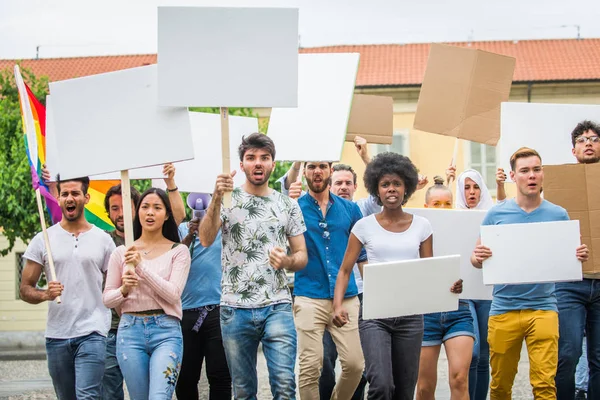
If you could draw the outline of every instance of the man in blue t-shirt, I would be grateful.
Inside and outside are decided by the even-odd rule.
[[[211,399],[231,399],[232,391],[231,379],[222,340],[220,320],[221,278],[222,274],[221,257],[222,244],[220,231],[211,246],[205,248],[201,245],[198,233],[198,227],[206,211],[199,211],[199,216],[186,223],[179,224],[179,234],[183,244],[189,246],[192,260],[187,282],[181,296],[183,313],[181,324],[184,348],[182,364],[176,388],[176,394],[179,399],[199,399],[198,387],[203,361],[206,361],[206,371]]]
[[[535,399],[556,399],[555,377],[558,361],[558,314],[554,283],[543,284],[495,285],[489,321],[488,342],[490,346],[490,363],[492,371],[492,379],[490,397],[497,400],[511,399],[512,387],[517,370],[523,340],[527,343],[530,365],[530,379]],[[564,209],[545,200],[541,196],[543,173],[541,158],[537,151],[527,148],[520,148],[511,157],[511,178],[517,185],[517,197],[491,208],[482,224],[491,225],[544,222],[568,220],[569,216]],[[479,240],[471,258],[472,264],[477,268],[481,268],[484,261],[492,256],[492,249],[482,245]],[[586,261],[589,253],[587,245],[582,245],[573,251],[579,260]]]

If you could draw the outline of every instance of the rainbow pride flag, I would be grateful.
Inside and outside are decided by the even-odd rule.
[[[31,170],[33,187],[35,191],[39,188],[45,200],[53,225],[62,219],[62,214],[58,202],[50,192],[48,188],[40,178],[42,167],[46,162],[46,109],[38,100],[30,89],[24,82],[18,65],[14,66],[14,74],[19,93],[26,151]],[[121,182],[119,181],[91,181],[89,189],[90,200],[85,209],[85,216],[88,221],[101,229],[109,231],[114,229],[114,226],[108,217],[104,207],[105,194],[110,187]]]
[[[19,66],[15,64],[14,71],[15,81],[18,89],[19,95],[25,146],[32,177],[32,183],[34,190],[39,190],[44,199],[53,224],[59,222],[63,216],[57,201],[40,178],[42,167],[45,163],[46,153],[45,127],[46,115],[44,106],[39,102],[30,89],[24,82],[20,72]]]

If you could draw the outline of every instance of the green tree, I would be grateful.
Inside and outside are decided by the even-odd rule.
[[[26,154],[18,92],[14,79],[13,70],[9,69],[0,70],[0,227],[9,243],[8,247],[0,250],[0,255],[5,256],[11,251],[17,239],[27,242],[39,231],[40,224],[35,197],[35,193],[32,189],[30,169]],[[36,78],[32,72],[22,67],[21,72],[24,80],[38,99],[44,104],[48,85],[47,77]]]

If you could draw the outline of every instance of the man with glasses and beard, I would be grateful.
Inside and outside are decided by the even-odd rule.
[[[222,228],[222,249],[221,262],[223,269],[221,307],[220,317],[224,348],[232,380],[235,399],[256,399],[257,391],[256,361],[258,346],[261,342],[267,363],[272,394],[274,399],[295,399],[295,389],[296,333],[291,305],[292,301],[285,270],[298,271],[305,267],[307,260],[305,241],[303,234],[306,229],[300,208],[296,202],[269,188],[268,181],[275,165],[275,147],[271,138],[259,133],[254,133],[243,138],[239,148],[240,166],[247,179],[243,186],[233,189],[233,178],[236,173],[218,175],[212,202],[200,224],[199,233],[201,245],[208,248]],[[225,192],[232,192],[231,208],[223,208],[221,202]],[[284,250],[289,243],[290,255]]]
[[[307,230],[304,235],[308,252],[308,263],[305,269],[296,272],[294,287],[294,312],[298,334],[300,376],[299,377],[299,390],[301,398],[312,399],[320,399],[319,388],[320,371],[323,361],[323,335],[325,330],[329,331],[336,345],[342,368],[342,374],[333,392],[332,399],[351,399],[360,381],[364,368],[364,362],[358,329],[359,305],[357,285],[351,278],[344,302],[350,314],[350,323],[341,328],[334,327],[332,320],[332,305],[337,274],[341,265],[352,226],[363,217],[359,208],[355,203],[330,193],[331,162],[307,162],[304,172],[309,191],[298,199],[306,224]],[[364,253],[359,262],[367,261]]]
[[[582,345],[584,338],[584,330],[587,337],[587,344],[589,375],[587,394],[583,391],[577,394],[578,398],[600,399],[600,274],[594,274],[584,273],[582,281],[556,283],[556,294],[558,301],[559,320],[558,365],[556,377],[557,400],[572,400],[576,397],[575,378],[575,373],[582,351]],[[582,121],[575,128],[571,134],[572,146],[572,152],[578,163],[591,164],[600,162],[600,125],[591,121]]]

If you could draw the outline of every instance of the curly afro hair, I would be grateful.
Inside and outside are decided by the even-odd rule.
[[[364,183],[369,194],[376,198],[379,205],[382,205],[379,195],[378,188],[380,179],[385,175],[390,174],[396,174],[401,178],[405,186],[405,196],[402,204],[404,205],[416,190],[418,182],[418,174],[417,169],[409,158],[393,152],[383,152],[373,158],[373,160],[367,165],[364,176]]]

